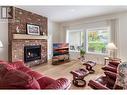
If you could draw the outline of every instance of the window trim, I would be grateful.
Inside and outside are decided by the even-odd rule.
[[[88,50],[88,32],[95,30],[107,29],[109,32],[109,38],[108,42],[110,42],[111,38],[111,33],[110,29],[111,31],[110,26],[106,26],[108,27],[102,27],[94,28],[86,29],[86,52],[87,54],[91,54],[104,55],[106,56],[110,54],[108,52],[106,53],[102,53],[90,52]]]

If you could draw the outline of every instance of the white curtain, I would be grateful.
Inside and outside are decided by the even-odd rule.
[[[116,46],[118,48],[118,37],[117,38],[118,30],[118,19],[112,19],[108,21],[110,22],[109,23],[111,34],[111,35],[110,39],[111,37],[110,42],[113,42]],[[116,51],[115,49],[115,51],[113,55],[115,56],[113,57],[117,57],[118,54],[117,53],[118,49]]]

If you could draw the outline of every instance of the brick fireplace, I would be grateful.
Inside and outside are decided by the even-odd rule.
[[[28,11],[20,9],[20,8],[13,7],[15,14],[15,18],[12,20],[14,21],[10,20],[9,19],[8,28],[9,48],[8,52],[9,56],[9,61],[14,62],[12,61],[23,60],[26,64],[27,62],[27,65],[31,66],[44,63],[47,63],[47,40],[45,39],[14,39],[13,34],[23,34],[27,34],[26,25],[27,23],[39,25],[40,29],[40,35],[46,34],[47,36],[47,18]],[[40,56],[42,58],[34,59],[36,60],[25,61],[24,56],[24,48],[27,46],[39,46],[41,47]],[[16,29],[18,25],[19,30],[18,33],[17,33]]]

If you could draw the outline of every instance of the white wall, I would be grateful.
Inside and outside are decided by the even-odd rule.
[[[8,22],[5,20],[0,20],[0,40],[1,40],[3,44],[3,48],[0,48],[0,60],[4,60],[8,61]]]
[[[48,59],[51,59],[52,57],[52,50],[53,52],[52,48],[52,44],[55,42],[59,42],[60,41],[59,38],[60,40],[59,36],[60,38],[59,34],[60,36],[59,31],[59,24],[51,21],[49,19],[48,22]]]
[[[74,28],[79,29],[82,27],[83,27],[87,24],[89,24],[90,27],[95,27],[91,25],[93,24],[90,25],[89,23],[94,23],[98,22],[109,21],[113,19],[117,19],[118,20],[117,24],[119,25],[115,28],[117,28],[117,43],[118,51],[117,49],[118,55],[118,57],[122,59],[122,61],[127,61],[127,42],[126,44],[127,40],[127,12],[122,12],[120,13],[111,14],[107,15],[94,17],[86,18],[78,20],[68,22],[64,22],[60,24],[62,25],[59,27],[61,27],[60,31],[62,35],[61,34],[60,39],[61,37],[60,42],[65,42],[66,40],[66,34],[65,30],[69,28],[73,28],[74,30]],[[103,61],[103,56],[93,55],[97,61],[98,60]],[[78,56],[78,54],[76,55],[77,54],[72,54],[73,57]],[[99,25],[104,25],[104,23],[103,23]],[[91,56],[90,56],[91,58],[93,57]],[[108,22],[107,23],[108,25]]]

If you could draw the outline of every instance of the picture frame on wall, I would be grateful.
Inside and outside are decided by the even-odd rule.
[[[31,24],[27,24],[27,34],[34,35],[40,35],[40,26],[39,25]]]

